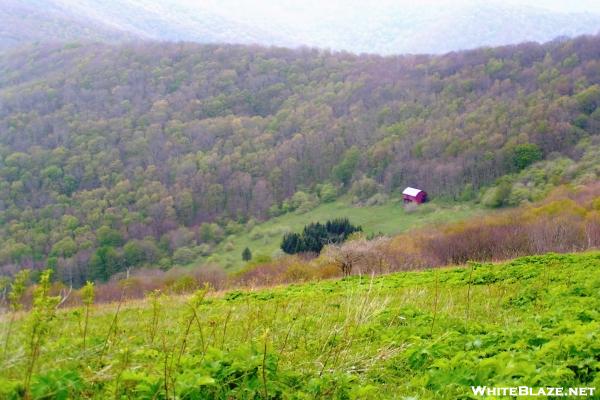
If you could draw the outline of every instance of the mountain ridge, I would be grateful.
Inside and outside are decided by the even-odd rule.
[[[528,41],[545,42],[561,36],[573,37],[583,34],[596,34],[600,29],[600,14],[576,12],[568,13],[536,7],[491,2],[483,5],[475,2],[407,3],[387,1],[368,7],[360,2],[352,5],[307,3],[303,8],[288,2],[268,5],[260,3],[253,7],[243,4],[206,2],[202,4],[173,0],[158,3],[151,0],[102,1],[80,0],[37,0],[26,5],[14,0],[7,0],[8,4],[0,15],[0,21],[5,28],[0,33],[0,47],[4,42],[4,47],[33,41],[82,40],[93,39],[110,42],[141,40],[186,41],[204,43],[258,44],[294,48],[304,46],[350,51],[354,53],[409,54],[429,53],[438,54],[465,49],[512,44]],[[318,14],[319,7],[326,7]]]

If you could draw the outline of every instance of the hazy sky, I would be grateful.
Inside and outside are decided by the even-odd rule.
[[[373,0],[369,1],[347,0],[201,0],[175,0],[175,2],[185,3],[189,5],[198,4],[207,5],[216,10],[226,10],[240,15],[261,13],[272,14],[287,13],[291,11],[311,13],[328,12],[349,7],[364,7],[368,4],[377,7],[404,4],[429,4],[433,6],[437,4],[488,4],[493,2],[503,4],[525,5],[563,12],[587,12],[600,13],[600,0],[477,0]]]
[[[382,54],[409,53],[438,53],[481,46],[490,46],[529,41],[545,42],[560,36],[573,36],[600,32],[600,0],[185,0],[51,0],[65,5],[68,10],[78,10],[81,14],[115,27],[133,32],[143,37],[166,40],[209,40],[214,42],[274,44],[280,46],[295,47],[303,45],[357,52],[376,52]],[[589,17],[570,16],[562,13],[590,13]],[[485,16],[491,21],[481,20],[480,16]]]
[[[568,12],[589,12],[600,13],[600,0],[574,0],[570,1],[560,0],[505,0],[504,4],[526,4],[531,6],[550,9],[555,11]]]

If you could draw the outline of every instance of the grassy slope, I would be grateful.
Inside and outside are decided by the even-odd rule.
[[[81,353],[80,311],[63,310],[54,324],[40,361],[41,373],[50,379],[34,378],[34,388],[65,375],[65,371],[74,371],[84,380],[76,385],[88,388],[80,397],[113,398],[115,390],[138,399],[148,390],[164,394],[164,365],[169,369],[170,383],[175,378],[178,395],[194,393],[201,398],[262,398],[266,389],[269,397],[282,392],[284,398],[384,398],[455,399],[470,394],[469,385],[530,386],[600,386],[600,251],[586,254],[533,256],[502,264],[418,272],[401,273],[375,278],[359,277],[254,291],[237,291],[207,298],[198,310],[199,320],[191,325],[185,346],[181,346],[191,313],[184,297],[161,298],[157,336],[151,342],[152,308],[149,302],[131,302],[122,307],[117,328],[101,360],[100,355],[116,306],[99,306],[92,311],[87,352]],[[19,321],[7,360],[1,366],[6,371],[0,378],[0,398],[24,376],[24,325]]]
[[[397,234],[418,226],[431,225],[455,221],[473,216],[484,212],[484,210],[467,203],[426,203],[413,212],[407,213],[400,201],[391,201],[382,206],[362,207],[353,206],[346,200],[342,199],[331,203],[323,204],[314,209],[302,214],[290,213],[269,220],[256,226],[250,231],[230,236],[217,247],[212,255],[202,261],[213,262],[228,269],[236,269],[242,266],[241,253],[245,247],[249,247],[254,255],[263,255],[272,256],[278,252],[281,239],[284,233],[290,231],[301,231],[302,227],[311,222],[323,222],[329,219],[341,217],[348,217],[352,223],[362,226],[365,233],[382,233],[388,235]]]

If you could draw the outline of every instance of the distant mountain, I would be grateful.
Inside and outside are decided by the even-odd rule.
[[[391,53],[398,49],[403,49],[403,52],[416,53],[424,51],[434,53],[442,53],[459,49],[465,49],[486,46],[496,46],[527,41],[544,42],[560,37],[571,37],[589,33],[597,33],[600,29],[600,15],[586,14],[565,14],[550,12],[536,8],[495,5],[491,4],[474,7],[449,7],[436,9],[437,15],[423,13],[422,21],[413,25],[408,35],[406,31],[398,32],[400,37],[380,50],[384,53]],[[390,30],[396,24],[390,22]]]
[[[177,1],[167,0],[160,2],[144,0],[101,0],[35,0],[25,3],[18,0],[8,0],[7,4],[0,12],[0,47],[11,47],[21,43],[45,41],[84,41],[125,42],[134,40],[147,39],[170,41],[189,41],[203,43],[233,43],[246,44],[257,43],[295,46],[293,42],[288,42],[275,33],[231,20],[200,7],[180,5]]]
[[[298,40],[311,45],[336,49],[347,49],[356,52],[374,52],[382,54],[423,53],[439,54],[462,49],[470,49],[485,46],[496,46],[531,41],[543,43],[558,37],[572,37],[584,34],[595,33],[600,30],[600,15],[559,13],[537,8],[496,4],[448,3],[432,7],[430,3],[416,2],[411,6],[390,4],[369,10],[359,10],[350,18],[342,20],[333,20],[321,26],[314,25],[307,29]]]
[[[288,45],[293,45],[274,31],[259,26],[246,24],[242,21],[236,21],[203,6],[203,2],[189,3],[184,0],[68,0],[48,0],[57,4],[61,7],[89,19],[96,20],[103,24],[113,26],[131,33],[141,38],[172,41],[188,41],[204,43],[230,43],[247,44],[254,43]]]
[[[88,18],[78,13],[73,13],[53,1],[39,0],[24,1],[20,0],[3,0],[0,9],[0,48],[13,47],[23,43],[40,42],[59,42],[79,40],[87,40],[109,42],[117,42],[137,38],[129,31],[120,29],[101,22],[94,18]]]
[[[463,49],[519,43],[528,41],[545,42],[564,36],[572,37],[584,34],[594,34],[600,31],[600,14],[588,13],[569,13],[515,4],[508,4],[504,1],[444,0],[431,1],[381,0],[370,3],[359,1],[329,1],[325,6],[321,0],[305,0],[300,7],[294,0],[281,0],[267,10],[247,8],[226,9],[228,17],[235,20],[243,20],[257,26],[271,26],[294,43],[324,48],[348,50],[357,53],[401,54],[442,53]],[[213,4],[211,9],[215,12],[222,12],[223,8]],[[600,10],[589,5],[589,9]]]
[[[227,43],[272,45],[289,47],[308,46],[362,52],[386,54],[409,53],[443,53],[456,50],[517,43],[527,41],[546,42],[558,37],[598,33],[600,29],[600,15],[591,13],[569,13],[553,10],[492,1],[480,2],[467,0],[434,2],[426,1],[412,2],[385,0],[372,4],[356,1],[330,1],[306,0],[299,5],[297,1],[283,0],[278,2],[229,0],[196,2],[189,0],[36,0],[25,2],[14,0],[6,0],[0,12],[0,48],[25,42],[44,41],[96,40],[109,42],[145,39],[207,43]]]

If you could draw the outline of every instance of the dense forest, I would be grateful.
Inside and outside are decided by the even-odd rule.
[[[247,46],[149,43],[125,45],[81,44],[30,47],[0,55],[0,272],[11,274],[21,268],[53,267],[59,279],[78,285],[87,279],[105,280],[115,273],[147,264],[168,268],[175,264],[185,264],[206,253],[226,235],[272,215],[310,208],[350,191],[358,201],[373,202],[408,185],[425,188],[431,196],[467,200],[478,198],[494,207],[525,200],[540,186],[559,185],[561,180],[595,180],[600,173],[600,108],[600,37],[583,37],[540,45],[534,43],[453,53],[442,56],[373,56],[309,49],[293,50]]]

